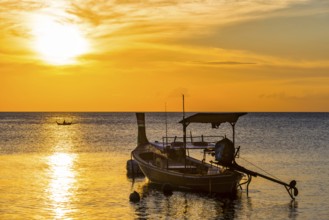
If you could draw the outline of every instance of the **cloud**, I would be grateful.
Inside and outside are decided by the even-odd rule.
[[[305,2],[300,0],[278,1],[242,1],[180,0],[170,1],[156,0],[114,0],[56,1],[52,2],[46,1],[35,1],[31,0],[21,1],[13,0],[9,1],[5,0],[0,3],[0,10],[5,11],[8,16],[2,24],[3,30],[8,36],[14,36],[27,39],[31,38],[27,25],[21,18],[38,13],[46,13],[57,18],[61,22],[68,22],[77,25],[92,43],[95,49],[90,53],[105,54],[111,52],[113,48],[125,50],[137,44],[142,44],[147,48],[156,45],[166,46],[170,48],[174,45],[181,45],[183,50],[199,47],[206,48],[223,48],[232,49],[231,44],[239,45],[233,40],[228,43],[226,39],[233,36],[227,33],[223,27],[239,24],[248,21],[265,17],[269,14]],[[214,59],[210,57],[199,60],[191,57],[191,60],[196,60],[204,65],[233,65],[254,64],[259,62],[234,59]],[[235,50],[249,50],[249,48],[236,46]],[[214,32],[219,29],[224,31],[219,35]],[[236,37],[238,42],[244,42],[243,38]]]
[[[217,24],[210,28],[206,35],[196,35],[185,41],[207,47],[216,47],[231,50],[243,50],[258,54],[298,60],[327,60],[329,56],[329,28],[328,24],[329,5],[328,1],[315,0],[313,1],[283,1],[290,4],[283,7],[279,7],[274,10],[266,10],[272,7],[264,7],[264,12],[260,9],[255,13],[251,10],[243,15],[242,18],[232,22],[228,22],[224,25]]]
[[[284,92],[278,92],[280,93],[275,93],[261,94],[259,97],[262,99],[276,99],[287,100],[298,99],[302,99],[302,97],[295,96],[289,95],[288,95]]]
[[[196,61],[192,63],[194,63],[204,65],[242,65],[257,64],[255,63],[249,62],[245,62],[229,61],[206,61],[204,62],[200,61]]]
[[[15,11],[31,11],[43,8],[47,6],[47,5],[46,1],[34,0],[1,0],[0,3],[0,12],[5,13],[11,13]]]
[[[100,2],[91,1],[87,1],[83,3],[85,4],[81,4],[81,2],[77,2],[73,1],[66,10],[67,14],[74,15],[80,22],[84,22],[89,23],[94,26],[98,26],[102,24],[111,23],[117,23],[117,21],[115,20],[125,17],[125,14],[121,12],[116,11],[114,6],[113,5],[109,5],[105,2],[99,1]]]
[[[36,13],[50,13],[62,22],[68,22],[78,25],[85,35],[91,42],[94,49],[81,58],[87,60],[103,62],[108,60],[117,62],[123,53],[132,62],[133,59],[143,62],[171,62],[218,67],[222,66],[255,65],[313,68],[321,66],[327,69],[328,65],[326,45],[329,45],[327,41],[327,26],[323,25],[326,17],[318,17],[313,21],[317,24],[312,27],[312,22],[307,22],[308,17],[321,12],[321,5],[327,5],[324,1],[304,1],[299,0],[281,1],[234,1],[212,1],[208,0],[192,1],[188,0],[162,1],[142,0],[144,1],[113,0],[57,1],[59,2],[37,1],[1,1],[0,6],[1,10],[16,15],[5,18],[2,24],[2,37],[23,38],[27,41],[32,40],[28,28],[22,17]],[[280,26],[289,31],[289,25],[298,22],[294,16],[306,15],[299,22],[310,24],[308,33],[299,33],[298,39],[290,39],[286,38],[288,32],[280,31]],[[285,57],[295,49],[300,57],[311,57],[307,51],[312,51],[313,56],[316,52],[322,59],[302,59],[296,60],[296,57]],[[287,44],[294,40],[289,47],[276,44],[274,40],[281,38]],[[303,8],[301,13],[297,13],[299,8]],[[321,31],[315,28],[324,26]],[[305,27],[298,27],[301,32]],[[303,34],[310,37],[303,39]],[[316,43],[316,35],[320,40]],[[306,42],[311,39],[313,43]],[[315,7],[309,7],[314,3]],[[284,17],[279,16],[284,13]]]
[[[269,93],[265,94],[265,93],[260,95],[259,98],[264,99],[274,99],[286,101],[303,101],[305,104],[305,101],[310,101],[310,103],[313,101],[324,101],[329,100],[329,92],[316,92],[314,91],[302,92],[299,94],[294,95],[292,94],[286,94],[288,93],[281,91],[283,92]],[[325,103],[324,103],[322,104],[327,104]]]
[[[145,35],[145,32],[150,33],[154,30],[156,34],[161,33],[170,38],[192,37],[194,34],[208,32],[208,29],[220,25],[227,25],[227,22],[235,22],[239,20],[249,19],[253,13],[255,17],[259,17],[259,12],[263,12],[273,11],[285,7],[296,2],[296,0],[286,1],[268,1],[265,5],[263,1],[253,1],[252,3],[248,1],[192,1],[188,0],[168,1],[129,1],[125,0],[117,1],[100,1],[90,0],[88,1],[73,1],[66,8],[66,13],[75,16],[75,22],[85,22],[93,26],[107,26],[107,28],[100,28],[97,30],[90,30],[90,32],[97,31],[102,31],[102,36],[117,36],[124,37],[128,35]],[[155,36],[154,34],[153,38],[158,38],[162,35]]]

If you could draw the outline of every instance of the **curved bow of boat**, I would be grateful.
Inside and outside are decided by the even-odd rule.
[[[140,145],[149,143],[149,142],[146,136],[145,121],[145,113],[136,113],[138,129],[138,134],[137,143],[138,147]]]

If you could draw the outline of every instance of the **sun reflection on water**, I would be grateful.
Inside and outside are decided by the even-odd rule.
[[[75,187],[74,187],[76,180],[76,175],[74,169],[74,163],[77,156],[74,154],[60,153],[56,153],[48,157],[48,161],[50,168],[50,182],[48,191],[51,204],[56,219],[61,219],[65,217],[68,213],[73,211],[71,204],[74,197],[74,191]]]
[[[76,144],[75,140],[79,139],[79,135],[78,128],[73,126],[58,126],[55,123],[50,125],[50,128],[48,134],[53,139],[49,143],[52,147],[49,149],[51,153],[46,159],[48,166],[48,174],[47,172],[48,185],[46,191],[48,200],[48,207],[51,211],[49,214],[55,219],[68,219],[72,218],[77,210],[76,205],[78,178],[77,165],[79,154],[75,153],[73,149]]]

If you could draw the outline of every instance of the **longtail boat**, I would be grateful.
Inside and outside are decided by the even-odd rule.
[[[186,118],[184,113],[183,120],[179,121],[183,126],[183,137],[163,137],[161,141],[149,142],[146,135],[145,122],[145,113],[136,113],[138,128],[137,146],[132,152],[132,156],[137,163],[144,174],[151,182],[174,188],[223,194],[231,194],[236,192],[240,186],[247,183],[247,194],[249,185],[253,177],[259,176],[284,186],[292,199],[299,194],[294,179],[289,184],[273,178],[247,169],[237,164],[235,158],[238,156],[240,147],[235,148],[235,126],[239,118],[247,113],[198,113]],[[191,123],[210,123],[212,128],[217,128],[223,123],[227,123],[231,124],[233,133],[231,140],[225,136],[195,136],[187,138],[186,133],[187,126]],[[191,157],[189,152],[193,150],[204,151],[200,158]],[[246,181],[239,183],[244,176],[248,177]],[[208,154],[215,160],[206,160]]]

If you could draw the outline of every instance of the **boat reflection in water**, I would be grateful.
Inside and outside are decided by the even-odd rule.
[[[143,185],[138,191],[141,191],[142,200],[138,203],[134,204],[136,216],[141,219],[159,219],[163,218],[176,219],[190,219],[207,218],[211,216],[220,219],[234,219],[236,214],[235,211],[236,207],[240,207],[240,209],[244,209],[245,212],[252,212],[252,206],[250,201],[248,206],[241,206],[245,199],[250,200],[245,194],[239,192],[233,196],[210,196],[209,194],[192,192],[190,191],[175,191],[172,196],[165,196],[161,191],[160,185],[149,182]]]

